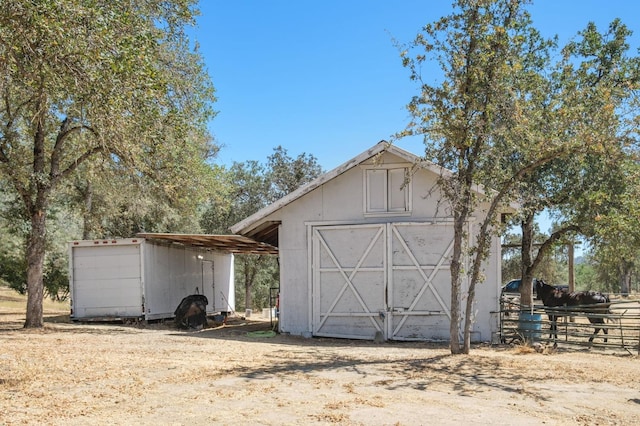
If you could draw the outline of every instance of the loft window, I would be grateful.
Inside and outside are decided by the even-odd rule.
[[[364,203],[364,208],[365,214],[373,215],[384,214],[406,214],[410,212],[410,192],[411,186],[410,181],[404,182],[408,172],[408,167],[400,167],[396,166],[378,167],[366,168],[364,171],[365,198]]]

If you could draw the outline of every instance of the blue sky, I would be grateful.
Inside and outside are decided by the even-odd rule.
[[[331,169],[402,129],[409,119],[405,106],[418,90],[401,62],[392,38],[409,43],[424,25],[450,13],[451,0],[325,0],[317,1],[295,0],[200,0],[201,13],[193,37],[198,43],[217,92],[215,108],[219,113],[210,124],[210,130],[223,147],[217,162],[223,164],[252,160],[265,161],[276,145],[282,145],[293,157],[304,152],[314,155],[325,170]],[[592,20],[603,31],[612,19],[619,16],[634,32],[634,54],[640,35],[640,3],[636,0],[537,0],[530,8],[535,26],[546,36],[559,35],[562,44]],[[423,150],[422,140],[399,141],[397,145],[419,155]]]
[[[451,13],[451,0],[308,0],[201,0],[198,26],[191,34],[198,43],[217,93],[215,108],[219,113],[210,124],[210,130],[222,148],[216,163],[228,164],[250,160],[265,162],[275,146],[282,145],[292,157],[304,152],[315,156],[324,170],[330,170],[405,127],[409,117],[404,107],[419,90],[409,79],[409,71],[402,66],[393,38],[404,44],[412,41],[423,25]],[[619,17],[633,30],[632,54],[640,44],[640,3],[636,0],[537,0],[529,7],[535,26],[546,36],[559,35],[561,46],[592,20],[602,32],[614,18]],[[397,145],[416,154],[424,152],[422,140],[400,140]]]

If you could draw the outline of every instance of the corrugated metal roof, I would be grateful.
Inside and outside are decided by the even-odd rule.
[[[194,234],[158,233],[138,233],[137,237],[153,240],[158,240],[181,244],[188,246],[207,248],[234,253],[251,254],[278,254],[278,248],[272,245],[256,241],[250,238],[239,235]]]

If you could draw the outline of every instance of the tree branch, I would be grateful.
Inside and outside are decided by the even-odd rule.
[[[555,243],[562,238],[562,237],[570,232],[580,232],[580,227],[577,225],[569,225],[552,233],[550,237],[539,247],[537,255],[532,264],[531,269],[535,271],[538,266],[543,259],[547,252],[549,252],[553,245]]]
[[[98,134],[92,127],[84,125],[79,125],[74,127],[70,127],[71,120],[67,116],[61,124],[51,156],[50,165],[50,176],[52,180],[56,180],[60,177],[68,176],[68,173],[63,172],[63,175],[59,176],[60,158],[62,152],[64,148],[64,143],[69,136],[83,130],[87,130],[97,137]],[[83,158],[82,162],[86,159],[81,156],[78,158]],[[79,162],[77,158],[74,162],[75,163]]]
[[[57,175],[52,177],[56,182],[67,177],[77,169],[79,165],[83,163],[94,155],[105,150],[103,146],[96,146],[89,149],[79,156],[74,160],[70,163],[68,167]]]

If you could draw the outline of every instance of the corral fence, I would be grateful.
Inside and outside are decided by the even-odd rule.
[[[636,300],[627,300],[620,298],[612,298],[610,313],[579,312],[580,307],[548,307],[536,304],[532,307],[522,308],[518,301],[502,296],[500,306],[500,341],[504,343],[531,341],[543,343],[556,343],[560,346],[577,346],[618,349],[622,349],[632,354],[640,354],[640,302]],[[549,314],[557,316],[557,339],[551,335],[551,322],[549,318]],[[604,324],[590,324],[589,319],[604,319]],[[596,327],[602,329],[590,343],[589,338],[593,336]],[[607,330],[607,334],[603,334],[603,330]],[[606,336],[607,342],[603,341]]]

